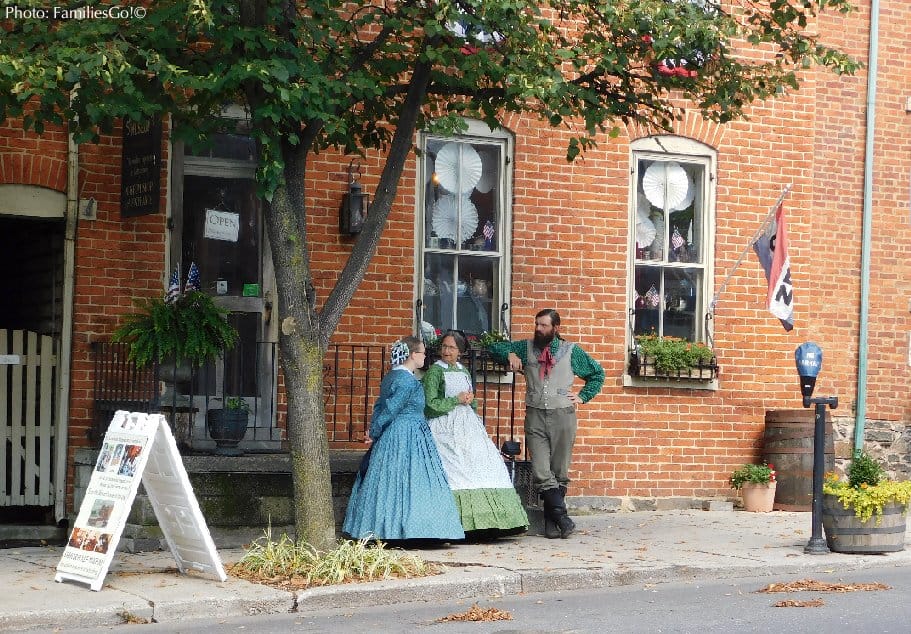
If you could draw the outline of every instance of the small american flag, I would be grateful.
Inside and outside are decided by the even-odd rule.
[[[489,220],[485,222],[482,232],[485,239],[485,249],[489,250],[493,250],[493,241],[495,233],[494,223]]]
[[[175,269],[170,277],[169,283],[165,298],[165,303],[171,303],[177,299],[180,294],[180,289],[179,274],[177,269]]]
[[[671,243],[674,249],[678,249],[686,244],[685,240],[680,233],[676,227],[671,238]]]
[[[660,302],[660,296],[658,291],[654,285],[652,285],[645,294],[644,297],[646,301],[646,305],[653,308],[658,307]]]
[[[483,235],[487,240],[493,238],[495,232],[493,223],[489,220],[485,222],[483,229]]]
[[[197,291],[201,290],[201,283],[199,270],[195,262],[192,262],[189,269],[187,280],[184,292]]]

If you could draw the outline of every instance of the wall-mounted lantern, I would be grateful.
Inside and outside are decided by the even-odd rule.
[[[361,163],[356,159],[352,159],[348,167],[348,191],[343,196],[340,208],[339,225],[340,232],[352,235],[360,233],[367,214],[369,203],[369,196],[363,192],[362,187],[359,181],[361,174]]]

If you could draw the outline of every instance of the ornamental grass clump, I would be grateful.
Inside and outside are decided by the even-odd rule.
[[[714,357],[713,350],[704,344],[696,342],[690,342],[681,338],[668,336],[660,337],[653,334],[636,336],[637,353],[645,357],[653,357],[655,367],[660,373],[673,374],[685,371],[697,366],[710,364]]]
[[[230,570],[234,576],[261,583],[306,587],[370,581],[394,578],[408,578],[432,575],[438,572],[437,568],[414,555],[398,549],[387,549],[382,542],[340,540],[333,549],[322,553],[307,543],[296,542],[284,533],[277,541],[272,539],[271,530],[267,529],[264,536],[254,541],[240,560]]]
[[[772,464],[767,463],[761,464],[744,464],[733,472],[730,478],[730,483],[732,488],[739,490],[747,483],[764,484],[768,484],[776,481],[776,473]]]
[[[886,471],[878,462],[863,451],[856,451],[847,471],[847,480],[843,480],[835,473],[827,473],[823,485],[823,494],[834,495],[846,510],[854,510],[856,517],[865,522],[874,517],[877,525],[881,522],[884,506],[891,504],[897,504],[903,507],[903,513],[907,511],[907,507],[911,498],[911,481],[897,481],[889,480]]]

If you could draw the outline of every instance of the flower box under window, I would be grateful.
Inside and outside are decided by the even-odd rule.
[[[640,356],[634,352],[630,355],[629,370],[630,375],[645,378],[711,381],[718,377],[718,366],[714,356],[709,362],[701,362],[683,369],[669,370],[657,366],[655,357],[646,355]]]

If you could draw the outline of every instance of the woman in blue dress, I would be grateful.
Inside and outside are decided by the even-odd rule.
[[[355,539],[372,538],[383,540],[461,540],[465,537],[453,494],[450,488],[433,438],[424,415],[425,400],[423,388],[413,372],[424,364],[425,344],[415,337],[407,337],[393,344],[391,357],[393,368],[382,381],[370,424],[369,435],[373,442],[366,468],[362,467],[355,481],[349,501],[343,528],[344,533]]]

